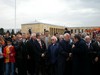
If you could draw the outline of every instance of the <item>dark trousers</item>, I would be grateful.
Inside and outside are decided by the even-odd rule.
[[[18,71],[18,75],[27,75],[27,66],[26,61],[19,59],[17,62]]]
[[[0,75],[4,75],[4,62],[3,58],[1,59],[0,60]]]
[[[68,61],[66,61],[65,70],[65,74],[63,75],[72,75],[72,61],[70,60]]]
[[[94,63],[92,67],[92,75],[100,75],[100,63],[96,62],[98,63]]]
[[[49,67],[49,75],[57,75],[57,63],[55,64],[50,64]]]
[[[30,75],[34,75],[35,69],[35,64],[33,59],[28,59],[27,62],[27,68],[28,72]]]
[[[46,69],[45,61],[37,62],[39,61],[36,62],[35,60],[35,75],[41,75],[39,74],[44,75],[46,75],[46,70],[45,67]]]
[[[57,75],[64,75],[65,73],[66,64],[66,60],[62,61],[64,60],[60,61],[58,61],[58,66]]]

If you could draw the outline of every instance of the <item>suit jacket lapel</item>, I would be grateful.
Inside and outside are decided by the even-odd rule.
[[[40,49],[41,49],[40,45],[36,39],[36,46]]]

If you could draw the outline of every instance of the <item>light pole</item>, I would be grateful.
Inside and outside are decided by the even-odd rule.
[[[15,1],[15,34],[16,32],[16,0]]]

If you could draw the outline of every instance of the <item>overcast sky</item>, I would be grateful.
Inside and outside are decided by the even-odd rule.
[[[53,24],[67,26],[73,27],[78,26],[100,26],[100,0],[16,0],[16,17],[17,15],[16,20],[17,28],[21,28],[21,24],[27,23],[31,23],[35,21],[33,20],[36,20],[40,22]],[[15,0],[0,0],[0,27],[7,28],[15,28]]]

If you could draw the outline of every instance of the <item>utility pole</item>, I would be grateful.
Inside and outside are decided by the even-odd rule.
[[[15,1],[15,34],[16,32],[16,0]]]

